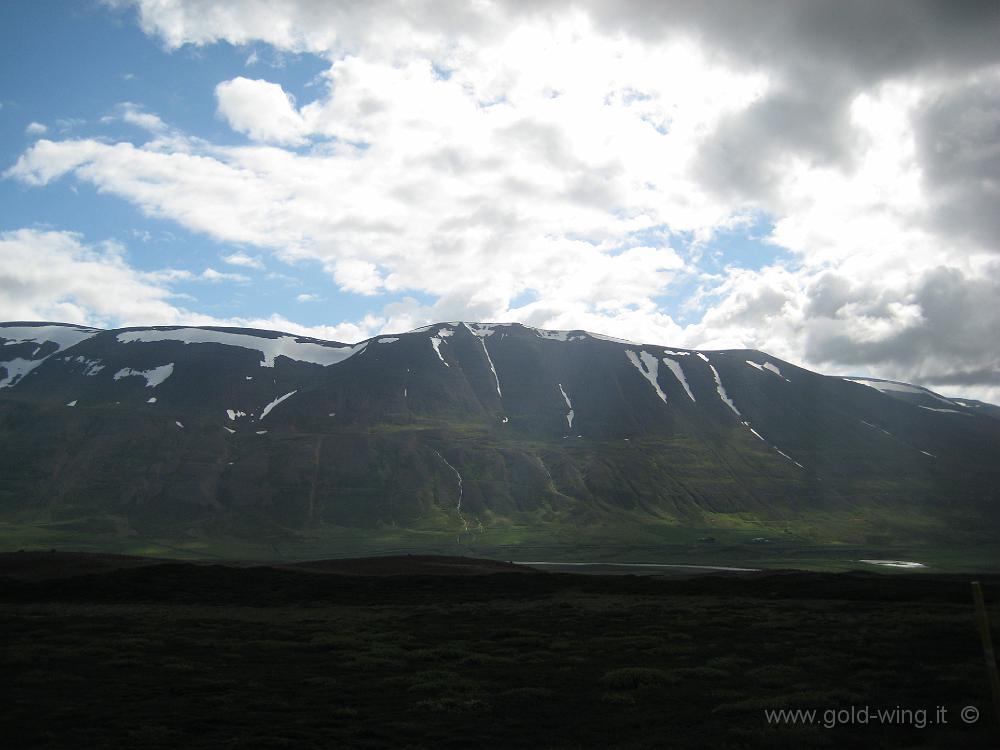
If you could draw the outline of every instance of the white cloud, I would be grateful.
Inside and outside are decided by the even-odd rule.
[[[167,127],[160,117],[152,113],[144,112],[134,105],[127,103],[123,106],[121,117],[124,122],[137,126],[155,134],[160,134],[167,131]]]
[[[48,127],[41,123],[32,121],[25,129],[25,133],[28,135],[35,136],[44,134],[48,131]]]
[[[157,281],[146,278],[127,264],[121,247],[111,243],[95,246],[83,245],[79,236],[71,233],[22,229],[0,234],[0,318],[7,320],[43,320],[93,325],[191,322],[208,319],[177,307],[170,302],[170,290]]]
[[[237,280],[208,268],[201,274],[169,269],[155,272],[139,272],[128,264],[123,247],[114,243],[86,244],[79,235],[69,232],[22,229],[0,233],[0,320],[38,320],[107,327],[154,325],[207,325],[263,328],[352,343],[376,334],[385,320],[370,315],[355,323],[311,327],[301,325],[280,316],[219,318],[194,312],[173,303],[181,297],[170,289],[170,283],[178,281],[196,281]]]
[[[405,297],[356,325],[357,333],[454,318],[516,320],[547,327],[580,327],[629,338],[692,346],[754,346],[807,365],[931,382],[986,383],[1000,351],[998,344],[969,345],[967,331],[989,331],[991,305],[981,304],[962,324],[935,301],[934,287],[986,301],[997,252],[995,221],[979,209],[995,202],[994,164],[1000,63],[996,46],[972,10],[940,25],[927,19],[947,10],[917,1],[907,9],[862,3],[828,15],[815,4],[769,0],[759,12],[739,3],[608,3],[548,4],[436,2],[402,6],[391,0],[345,5],[290,0],[279,4],[142,0],[140,22],[169,45],[264,42],[283,52],[316,52],[330,62],[317,99],[299,104],[277,83],[240,77],[216,85],[219,117],[256,143],[236,149],[176,133],[141,146],[92,140],[37,141],[6,174],[36,186],[70,175],[196,232],[292,261],[318,261],[341,290],[362,295],[421,293],[434,300],[426,305]],[[761,213],[775,221],[769,242],[788,251],[770,267],[748,271],[739,249],[728,249],[723,270],[711,266],[716,234]],[[687,306],[703,319],[682,328],[665,310],[663,300],[696,280],[700,287]],[[229,264],[257,269],[259,260],[240,251],[224,258]],[[899,45],[875,29],[898,29]]]
[[[4,177],[14,177],[30,185],[42,186],[74,169],[87,161],[90,155],[98,153],[104,145],[94,141],[69,141],[55,142],[45,139],[36,142],[30,150],[19,159],[17,163],[4,172]],[[75,143],[74,147],[67,149],[67,143]]]
[[[189,282],[205,282],[214,283],[227,282],[246,283],[250,281],[248,277],[241,274],[220,272],[210,268],[206,268],[200,274],[188,270],[167,268],[154,271],[145,272],[141,274],[142,278],[159,283],[167,283],[180,281]]]
[[[266,318],[235,318],[215,325],[229,325],[273,330],[330,341],[344,343],[355,343],[377,335],[385,323],[384,319],[377,316],[367,315],[357,322],[346,322],[334,325],[306,326],[291,321],[282,316],[276,314]]]
[[[348,258],[336,261],[333,274],[336,281],[342,290],[367,295],[372,295],[377,293],[383,288],[384,282],[375,264],[367,261]]]
[[[691,101],[692,120],[673,124],[676,141],[667,142],[650,122],[666,121],[665,104],[622,92],[632,73],[673,61],[678,65],[699,57],[688,45],[655,54],[635,48],[636,59],[623,64],[610,43],[591,49],[564,28],[561,42],[568,71],[594,53],[612,68],[601,81],[591,81],[589,69],[566,80],[565,93],[553,99],[542,78],[510,93],[507,102],[485,107],[481,103],[493,92],[485,70],[513,58],[518,40],[444,81],[425,60],[402,67],[347,58],[330,71],[336,96],[307,104],[300,112],[310,134],[339,141],[321,143],[303,155],[268,147],[227,148],[202,145],[169,152],[158,143],[142,147],[65,141],[60,147],[42,145],[24,154],[9,174],[32,183],[44,183],[67,171],[138,204],[150,215],[172,218],[218,239],[271,249],[284,259],[319,259],[343,289],[363,294],[412,290],[451,297],[465,295],[483,315],[504,315],[512,299],[531,290],[555,303],[594,305],[662,293],[682,264],[666,246],[620,253],[645,243],[631,240],[628,234],[668,223],[676,230],[702,231],[728,218],[728,208],[715,203],[684,175],[680,141],[695,139],[699,124],[736,105],[747,93],[740,86],[745,76],[730,77],[708,65],[684,84],[671,83],[674,95]],[[668,260],[670,268],[638,268],[641,251]],[[580,118],[595,121],[595,131],[577,134]],[[713,110],[704,89],[715,87],[719,103]],[[345,144],[345,140],[365,142],[367,149]]]
[[[119,121],[138,127],[154,135],[160,136],[168,134],[169,128],[158,115],[145,111],[141,105],[131,102],[121,102],[115,106],[112,114],[108,114],[101,118],[101,123],[108,123]]]
[[[255,80],[238,77],[218,84],[215,91],[218,104],[218,112],[234,130],[244,133],[256,141],[293,145],[303,144],[308,129],[300,113],[296,110],[292,97],[285,93],[280,85],[262,80]]]
[[[206,268],[200,276],[201,279],[207,281],[215,283],[227,281],[243,283],[249,282],[249,278],[243,274],[220,272],[210,268]]]
[[[250,256],[242,252],[236,252],[231,254],[223,256],[222,259],[225,263],[232,265],[260,270],[264,268],[264,264],[259,258]]]
[[[296,301],[302,303],[318,301],[321,299],[318,295],[310,293],[303,293],[296,296]]]
[[[716,291],[717,299],[699,323],[686,327],[675,341],[679,345],[713,348],[755,348],[828,374],[867,375],[923,384],[949,395],[965,395],[995,402],[1000,400],[1000,352],[991,344],[1000,325],[1000,307],[994,303],[1000,296],[1000,259],[988,258],[961,267],[940,265],[907,275],[883,278],[876,272],[868,276],[849,276],[834,270],[791,270],[776,266],[756,271],[732,271]]]

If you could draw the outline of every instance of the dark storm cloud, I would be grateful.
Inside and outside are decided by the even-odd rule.
[[[812,164],[827,166],[850,163],[852,136],[843,93],[812,89],[799,92],[784,91],[767,96],[740,113],[726,117],[698,157],[697,173],[702,183],[720,193],[739,200],[743,199],[766,203],[772,197],[772,192],[785,165],[780,160],[782,154],[791,152],[809,159]]]
[[[808,290],[808,302],[805,313],[811,318],[816,317],[834,318],[841,309],[851,301],[851,285],[850,280],[841,275],[831,272],[826,272]]]
[[[861,81],[872,81],[921,67],[962,68],[997,59],[997,31],[1000,27],[1000,4],[992,0],[948,2],[941,0],[807,0],[760,0],[754,3],[729,0],[683,0],[665,3],[658,0],[638,0],[631,2],[605,0],[588,4],[599,23],[619,28],[638,37],[654,40],[673,29],[683,29],[702,39],[710,50],[723,57],[815,78],[825,75],[824,71],[839,73],[846,71]]]
[[[892,294],[869,285],[860,284],[847,291],[845,280],[829,275],[822,280],[825,290],[831,290],[835,303],[828,305],[825,316],[811,319],[806,336],[806,357],[812,361],[855,367],[861,372],[872,366],[892,365],[910,371],[918,370],[921,381],[946,384],[987,385],[1000,384],[1000,356],[995,347],[996,331],[1000,330],[1000,279],[989,275],[971,279],[956,269],[940,267],[921,276],[911,291]],[[854,315],[861,314],[870,319],[892,320],[890,302],[905,297],[921,311],[920,320],[908,326],[901,326],[897,333],[871,341],[858,340],[856,333],[843,325],[832,325],[830,320],[849,304]]]
[[[794,155],[815,165],[849,170],[864,148],[850,121],[850,104],[858,94],[899,79],[939,94],[921,103],[914,120],[917,159],[931,204],[925,218],[934,232],[973,240],[978,246],[1000,251],[1000,82],[987,69],[1000,63],[1000,1],[949,2],[941,0],[846,0],[734,2],[715,0],[624,2],[608,0],[590,5],[600,24],[652,41],[678,30],[700,40],[702,48],[734,68],[764,71],[771,82],[763,99],[723,120],[696,159],[699,179],[729,199],[773,207],[783,156]],[[810,287],[803,312],[804,354],[808,361],[865,372],[875,370],[930,384],[992,386],[1000,385],[1000,357],[996,333],[1000,328],[1000,278],[964,276],[942,255],[942,266],[910,281],[904,289],[893,289],[875,280],[848,278],[830,271]],[[861,327],[878,322],[899,327],[896,333],[869,340]],[[896,323],[900,304],[919,308],[919,319]]]
[[[994,367],[975,370],[964,370],[936,376],[927,382],[932,382],[938,386],[995,386],[1000,385],[1000,368]]]
[[[651,41],[679,31],[698,38],[707,51],[737,68],[763,69],[773,78],[769,95],[747,110],[726,119],[700,157],[699,171],[703,180],[723,193],[753,201],[767,201],[773,182],[771,171],[781,153],[793,153],[823,165],[851,165],[853,135],[848,116],[848,105],[859,92],[887,79],[925,74],[959,75],[1000,60],[1000,4],[994,0],[951,2],[940,0],[816,0],[767,0],[752,3],[714,0],[612,2],[608,0],[588,5],[599,24]],[[966,221],[968,212],[942,195],[942,221],[954,210],[954,222]],[[948,123],[931,117],[928,123],[930,141],[935,139],[934,127]]]
[[[927,107],[918,121],[916,131],[919,156],[924,167],[925,187],[933,199],[932,220],[937,228],[953,234],[966,235],[982,246],[1000,253],[1000,81],[994,78],[956,88],[940,96]]]

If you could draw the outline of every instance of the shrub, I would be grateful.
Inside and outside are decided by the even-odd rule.
[[[644,687],[668,685],[678,682],[677,678],[661,669],[644,667],[626,667],[612,670],[606,673],[600,682],[610,688],[632,690]]]

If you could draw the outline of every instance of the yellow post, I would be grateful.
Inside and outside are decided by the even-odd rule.
[[[979,630],[991,688],[993,703],[997,721],[1000,727],[1000,677],[998,673],[997,664],[992,641],[988,615],[986,610],[981,585],[977,580],[971,583],[975,605],[977,625]]]

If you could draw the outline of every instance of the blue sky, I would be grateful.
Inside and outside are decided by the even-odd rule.
[[[27,145],[38,137],[130,142],[138,146],[147,141],[150,133],[121,119],[122,106],[127,103],[144,112],[157,114],[172,128],[219,145],[246,146],[253,140],[233,130],[217,114],[215,84],[241,76],[262,76],[301,102],[321,95],[322,74],[330,65],[322,55],[281,50],[264,43],[234,45],[224,41],[200,47],[167,48],[161,39],[142,32],[133,8],[111,8],[96,2],[18,3],[8,7],[0,36],[8,61],[0,78],[4,107],[0,127],[4,168],[14,164]],[[141,272],[175,268],[200,275],[207,268],[245,276],[246,280],[211,283],[176,281],[171,286],[189,309],[220,318],[264,318],[276,314],[310,327],[361,318],[365,313],[408,296],[428,305],[433,297],[416,289],[372,296],[343,292],[314,260],[284,264],[241,244],[222,242],[192,231],[172,220],[148,215],[125,199],[101,193],[93,184],[69,178],[54,181],[41,190],[8,179],[0,182],[0,222],[5,230],[29,225],[78,232],[88,242],[113,240],[125,247],[130,265]],[[717,273],[730,264],[759,269],[782,255],[781,248],[761,242],[770,227],[757,216],[754,222],[735,231],[723,231],[698,253],[704,271]],[[698,277],[686,273],[655,298],[662,310],[683,320],[691,315],[678,304],[698,287]],[[691,232],[672,232],[665,226],[628,234],[627,244],[668,243],[685,250],[693,241]],[[227,268],[223,258],[239,251],[259,260],[262,268]],[[514,307],[539,297],[528,289],[511,300]],[[46,126],[44,134],[28,132],[31,122]]]
[[[36,136],[25,131],[32,122],[46,124],[45,138],[91,138],[140,144],[149,136],[140,127],[114,119],[126,101],[168,119],[171,126],[218,144],[245,145],[249,139],[227,127],[216,115],[214,85],[258,67],[291,94],[308,98],[318,76],[329,65],[315,55],[278,52],[267,45],[235,46],[224,42],[200,49],[171,50],[139,29],[133,9],[111,9],[96,2],[55,2],[16,2],[6,6],[0,37],[5,62],[0,70],[0,141],[3,169],[11,166]],[[275,312],[308,326],[356,318],[371,302],[337,292],[314,261],[291,265],[260,257],[263,269],[227,267],[221,258],[243,249],[190,231],[172,220],[149,216],[125,199],[101,194],[94,186],[71,178],[57,181],[40,191],[11,180],[0,180],[0,228],[7,230],[27,226],[56,228],[80,233],[89,242],[113,240],[125,247],[130,264],[138,270],[183,269],[199,275],[207,267],[248,277],[246,282],[174,282],[172,290],[186,297],[186,307],[220,318],[269,316]],[[315,295],[316,302],[296,302],[298,295]],[[246,64],[255,53],[259,61]]]
[[[750,16],[740,3],[723,3],[745,29],[740,35],[702,7],[551,3],[543,14],[506,0],[399,5],[398,0],[346,3],[149,0],[14,2],[0,7],[0,316],[110,325],[149,324],[257,325],[348,341],[440,320],[513,320],[547,328],[577,328],[676,346],[757,348],[824,371],[879,375],[991,396],[1000,386],[1000,353],[980,343],[1000,326],[995,314],[998,242],[988,173],[1000,170],[1000,62],[996,6],[979,3],[941,27],[896,9],[840,8],[841,26],[788,0],[767,0]]]

